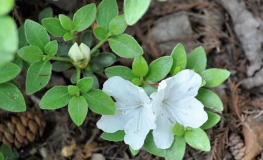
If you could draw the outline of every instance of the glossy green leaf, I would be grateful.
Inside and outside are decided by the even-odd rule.
[[[132,149],[131,145],[130,147],[129,145],[129,149],[133,156],[136,156],[140,150],[141,149],[136,150]]]
[[[142,80],[139,78],[134,78],[131,82],[135,85],[140,86],[142,84]]]
[[[53,11],[51,7],[48,7],[44,9],[39,13],[38,20],[38,22],[41,23],[42,19],[47,18],[53,17]]]
[[[88,105],[85,99],[81,96],[75,96],[71,98],[69,102],[68,109],[69,114],[74,123],[78,126],[80,126],[84,121],[87,115],[88,109]]]
[[[217,110],[222,111],[223,111],[224,107],[223,108],[223,104],[221,100],[218,96],[218,95],[216,94],[212,91],[207,89],[201,88],[200,88],[198,92],[198,95],[195,97],[205,106],[210,107]]]
[[[1,83],[0,86],[0,101],[1,103],[0,108],[11,112],[22,112],[26,111],[26,106],[25,101],[23,95],[18,88],[14,85],[10,83],[6,82],[7,83]]]
[[[146,81],[151,82],[157,82],[163,79],[169,72],[172,66],[173,62],[173,60],[171,56],[165,56],[161,57],[152,62],[149,66],[149,70],[147,74],[144,78]]]
[[[186,52],[183,45],[182,44],[178,44],[173,50],[171,54],[171,55],[173,59],[173,63],[170,73],[173,75],[177,74],[180,71],[184,69],[185,69],[187,61],[186,54]]]
[[[78,87],[73,85],[69,85],[68,87],[68,91],[70,95],[79,95],[79,88]]]
[[[135,75],[140,77],[144,77],[148,72],[148,65],[146,61],[143,56],[138,56],[140,57],[136,57],[133,62],[132,66],[132,70]]]
[[[108,33],[106,29],[106,28],[98,26],[99,27],[94,28],[93,32],[94,32],[95,37],[99,40],[105,40],[109,37],[107,35]]]
[[[92,36],[92,34],[88,31],[86,32],[81,36],[81,41],[80,39],[81,43],[87,44],[86,45],[90,47],[91,47],[93,39]]]
[[[111,34],[116,35],[122,34],[125,30],[127,27],[127,25],[124,14],[122,15],[117,16],[111,20],[109,25],[109,29],[111,33]]]
[[[23,65],[23,61],[18,55],[17,58],[16,56],[12,62],[13,64],[17,65],[20,69],[21,72]]]
[[[182,136],[175,136],[174,142],[173,143],[171,147],[167,149],[166,148],[166,152],[165,159],[168,160],[182,160],[184,156],[186,147],[186,143],[184,137]]]
[[[210,140],[209,139],[206,134],[202,129],[198,128],[192,128],[188,130],[187,129],[184,135],[185,141],[192,147],[196,149],[198,149],[202,151],[206,151],[207,152],[211,150]]]
[[[69,95],[68,88],[67,86],[56,86],[48,90],[42,98],[39,105],[41,109],[57,109],[62,107],[68,104],[70,99],[74,96]]]
[[[11,84],[12,84],[18,88],[19,90],[21,88],[20,84],[15,80],[13,79],[7,82]]]
[[[137,78],[137,77],[132,71],[130,68],[123,66],[112,66],[114,67],[110,67],[106,69],[105,68],[105,73],[108,78],[115,76],[119,76],[127,80],[131,81],[135,78]]]
[[[90,110],[98,114],[105,115],[110,115],[115,114],[116,110],[116,108],[113,100],[112,100],[110,96],[109,96],[101,90],[95,89],[97,90],[90,90],[90,91],[86,93],[82,93],[83,97],[85,98],[89,105]]]
[[[47,29],[48,32],[57,37],[63,37],[64,34],[67,33],[67,30],[64,29],[60,23],[59,19],[57,18],[44,18],[42,21],[43,26]]]
[[[0,0],[0,5],[1,3],[0,8],[0,16],[4,15],[11,11],[12,7],[13,9],[14,3],[16,1],[12,0]]]
[[[71,66],[72,68],[72,64],[68,62],[60,61],[56,61],[52,63],[52,70],[56,72],[61,72],[66,70],[70,68]]]
[[[37,23],[31,20],[28,20],[28,18],[25,22],[25,32],[27,40],[29,44],[34,45],[38,47],[43,51],[44,51],[44,48],[46,45],[50,40],[49,36],[44,27]]]
[[[73,26],[74,30],[78,32],[82,31],[86,29],[92,24],[95,19],[96,13],[96,5],[92,3],[92,4],[87,5],[81,8],[74,14],[73,21]]]
[[[122,130],[120,130],[114,133],[111,133],[103,132],[101,136],[104,140],[112,141],[115,142],[122,141],[124,140],[125,132]]]
[[[220,121],[221,118],[222,117],[217,114],[213,112],[207,111],[208,117],[208,119],[200,128],[205,130],[206,129],[212,128],[214,126]]]
[[[184,135],[185,131],[184,126],[179,123],[177,123],[173,126],[172,131],[172,133],[178,136],[180,136]]]
[[[65,30],[70,31],[73,29],[73,26],[71,18],[63,14],[59,14],[59,20],[61,25]]]
[[[72,40],[74,38],[74,34],[70,33],[69,34],[68,32],[63,35],[63,40],[66,41]]]
[[[24,60],[28,62],[35,63],[33,62],[37,62],[41,60],[42,60],[43,56],[43,52],[42,51],[39,47],[31,45],[32,46],[26,46],[22,48],[17,51],[18,55]]]
[[[157,156],[164,157],[166,155],[166,151],[165,149],[161,149],[159,148],[155,145],[152,133],[152,131],[150,131],[147,136],[144,143],[144,148],[150,153]]]
[[[115,53],[121,57],[128,58],[134,58],[142,55],[143,54],[143,50],[136,40],[131,36],[129,35],[123,34],[119,34],[121,35],[114,36],[108,39],[110,47],[113,51]]]
[[[83,77],[91,77],[93,80],[93,84],[92,89],[98,89],[99,87],[99,83],[98,79],[93,73],[93,72],[88,71],[84,71],[83,73]]]
[[[20,155],[16,152],[12,152],[11,148],[5,144],[2,144],[0,150],[0,154],[1,152],[5,160],[18,160],[19,156]]]
[[[136,23],[143,15],[147,10],[149,6],[151,1],[149,0],[125,0],[124,3],[124,11],[126,20],[128,25],[132,25]]]
[[[107,52],[104,52],[100,53],[95,56],[94,55],[90,61],[91,64],[93,64],[93,63],[102,67],[107,67],[113,64],[116,60],[116,56],[114,54]]]
[[[205,86],[208,87],[215,87],[221,84],[230,76],[230,72],[226,70],[222,69],[214,68],[210,68],[212,69],[208,69],[204,71],[200,74],[201,76],[206,82]]]
[[[21,25],[18,29],[18,34],[19,44],[19,48],[21,48],[27,46],[28,42],[27,44],[27,41],[25,33],[24,25]]]
[[[145,91],[147,94],[147,95],[151,95],[153,92],[157,92],[157,89],[152,86],[151,86],[147,84],[142,84],[141,86]]]
[[[98,26],[104,27],[108,32],[109,25],[112,19],[118,15],[118,6],[116,0],[102,0],[102,1],[98,7],[97,16],[96,14],[96,19]]]
[[[189,55],[187,58],[187,63],[186,68],[189,69],[193,69],[195,72],[200,73],[205,70],[206,66],[207,60],[206,54],[204,49],[201,45],[200,47],[195,48]]]
[[[81,92],[85,93],[89,91],[92,87],[93,85],[93,78],[89,77],[87,77],[80,79],[77,83],[77,87],[79,88]]]
[[[26,94],[30,95],[36,92],[45,87],[49,80],[51,76],[51,72],[52,66],[50,62],[51,61],[38,61],[40,62],[33,63],[29,68],[27,72],[26,83]]]
[[[0,83],[6,82],[14,78],[20,73],[21,69],[20,67],[13,63],[9,62],[5,64],[0,66]]]
[[[58,50],[58,44],[56,40],[54,40],[50,42],[45,46],[44,50],[46,54],[50,57],[51,57],[55,56]]]
[[[15,22],[11,17],[7,16],[4,16],[0,17],[0,37],[1,41],[0,46],[0,65],[1,65],[12,60],[16,51],[18,48],[18,35]]]

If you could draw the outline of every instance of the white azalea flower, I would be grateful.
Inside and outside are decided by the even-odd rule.
[[[73,64],[79,66],[81,68],[85,68],[89,61],[91,56],[90,55],[90,48],[86,45],[83,43],[81,43],[79,47],[77,44],[78,43],[74,43],[70,49],[68,53],[68,54],[73,60]]]
[[[97,127],[104,131],[108,133],[113,133],[119,130],[124,130],[125,133],[124,142],[129,145],[135,150],[139,149],[143,146],[145,138],[150,130],[155,128],[156,126],[154,122],[155,120],[155,115],[152,110],[151,100],[150,99],[143,89],[134,85],[130,82],[119,77],[115,76],[110,78],[104,83],[103,87],[103,91],[105,92],[116,100],[115,105],[116,103],[117,113],[114,115],[103,115],[97,123]]]
[[[207,121],[208,117],[206,112],[204,111],[204,107],[202,103],[195,98],[197,94],[202,82],[202,78],[192,70],[183,70],[174,76],[162,81],[161,82],[158,87],[158,92],[152,93],[151,97],[153,100],[153,109],[156,116],[156,129],[153,130],[153,135],[155,143],[158,148],[165,149],[169,148],[173,142],[174,138],[172,131],[173,126],[177,123],[179,123],[184,126],[187,127],[197,128]]]

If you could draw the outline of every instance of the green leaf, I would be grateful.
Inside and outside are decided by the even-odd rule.
[[[220,111],[223,111],[224,108],[221,100],[213,91],[207,89],[201,88],[200,88],[198,92],[198,96],[197,94],[196,99],[200,101],[205,106],[213,108]]]
[[[95,37],[99,40],[105,40],[109,37],[107,35],[108,33],[106,28],[98,26],[99,27],[94,28],[93,32],[94,32]]]
[[[108,32],[109,26],[109,25],[111,21],[114,17],[118,16],[118,6],[116,0],[104,0],[99,4],[97,13],[96,18],[96,19],[98,26],[104,27]]]
[[[133,156],[136,156],[140,150],[141,149],[136,150],[132,149],[131,145],[130,147],[129,145],[129,149]]]
[[[51,57],[55,56],[58,50],[58,44],[56,40],[54,40],[50,42],[45,46],[44,50],[46,54],[50,57]]]
[[[132,81],[133,84],[139,86],[142,84],[142,80],[139,78],[134,78]]]
[[[134,74],[130,68],[123,66],[112,66],[114,67],[110,67],[106,69],[105,68],[105,73],[108,78],[115,76],[119,76],[127,80],[131,81],[135,78],[137,78],[135,74]]]
[[[52,70],[56,72],[61,72],[66,70],[70,68],[72,65],[71,63],[62,61],[56,61],[52,63]]]
[[[148,72],[148,65],[146,61],[143,56],[138,56],[140,57],[136,57],[133,62],[132,66],[132,70],[135,75],[140,77],[144,77]]]
[[[2,144],[0,149],[0,153],[1,151],[3,153],[5,157],[12,155],[12,150],[8,145],[4,144]]]
[[[206,134],[202,129],[198,128],[192,128],[188,130],[187,129],[184,135],[185,141],[192,147],[196,149],[198,149],[202,151],[206,151],[206,152],[210,151],[211,147],[210,145],[210,141]]]
[[[68,54],[68,52],[70,48],[69,49],[70,46],[63,44],[58,44],[58,50],[56,55],[59,56],[65,57],[69,57]]]
[[[67,86],[56,86],[48,90],[42,98],[39,104],[41,109],[57,109],[62,107],[68,104],[70,99],[74,96],[69,95],[68,88]]]
[[[166,152],[165,159],[168,160],[182,160],[184,156],[186,147],[186,143],[183,136],[175,136],[174,142],[173,143],[171,147],[167,149],[166,148]]]
[[[83,73],[83,77],[91,77],[93,80],[93,84],[92,89],[98,89],[99,87],[99,82],[97,78],[93,73],[93,72],[88,71],[84,71]]]
[[[76,84],[77,82],[77,70],[75,70],[72,75],[70,80],[72,84]]]
[[[186,52],[183,45],[182,44],[178,44],[173,50],[171,54],[171,55],[173,59],[173,63],[170,73],[173,75],[177,74],[180,71],[184,69],[185,69],[187,61],[186,54]]]
[[[140,86],[144,89],[147,94],[147,95],[151,95],[153,92],[157,92],[157,89],[147,84],[143,84]]]
[[[70,95],[79,95],[79,88],[78,87],[73,85],[69,85],[68,87],[68,91]]]
[[[42,21],[43,26],[47,29],[48,32],[57,37],[63,37],[64,34],[67,33],[67,30],[64,29],[60,23],[59,19],[57,18],[44,18]]]
[[[23,61],[18,55],[17,58],[16,56],[12,62],[13,63],[19,67],[21,72],[23,65]]]
[[[206,82],[205,86],[208,87],[215,87],[221,84],[230,76],[230,72],[226,70],[222,69],[214,68],[210,69],[208,69],[204,71],[200,74],[201,76]]]
[[[192,69],[197,73],[201,73],[206,67],[207,59],[205,51],[203,47],[201,46],[196,48],[189,54],[189,56],[187,58],[187,63],[186,68],[188,69]]]
[[[98,54],[97,55],[92,57],[90,61],[91,64],[93,64],[93,63],[102,67],[107,67],[113,64],[116,60],[116,56],[114,54],[107,52],[103,52]]]
[[[0,66],[0,83],[6,82],[14,78],[20,73],[21,69],[20,67],[15,64],[14,64],[10,62],[9,62],[5,64]]]
[[[14,0],[0,0],[0,5],[1,3],[0,8],[0,16],[7,14],[9,12],[10,12],[14,5]]]
[[[122,130],[120,130],[114,133],[111,133],[103,132],[101,136],[104,140],[106,140],[116,142],[122,141],[124,140],[125,132]]]
[[[50,40],[49,36],[44,27],[37,23],[31,20],[28,20],[28,18],[25,22],[25,32],[27,40],[29,44],[37,46],[44,51],[44,48],[46,45]]]
[[[86,77],[81,79],[77,82],[77,87],[79,88],[81,92],[86,93],[87,92],[92,88],[93,84],[93,79],[90,77]]]
[[[42,60],[43,56],[43,52],[42,51],[39,47],[32,45],[30,46],[26,46],[22,48],[17,51],[18,55],[24,60],[28,62],[35,63],[33,62],[37,62],[41,60]]]
[[[71,98],[69,102],[68,108],[68,112],[69,112],[71,118],[76,125],[79,126],[83,123],[87,115],[88,109],[88,105],[85,99],[81,96],[75,96]]]
[[[113,51],[115,53],[121,57],[126,58],[134,58],[142,55],[143,54],[143,50],[136,40],[132,37],[132,36],[124,34],[119,34],[121,35],[114,36],[108,39],[110,47]]]
[[[45,87],[49,80],[51,76],[51,72],[52,66],[50,62],[51,61],[38,61],[40,62],[33,63],[29,68],[27,73],[26,82],[26,94],[30,95],[38,91],[44,87]]]
[[[4,160],[4,156],[0,151],[0,160]]]
[[[173,62],[173,60],[171,56],[164,56],[160,58],[159,58],[152,62],[149,66],[149,70],[147,74],[144,78],[145,80],[149,82],[157,82],[163,79],[169,72],[172,66]]]
[[[63,14],[59,14],[59,20],[61,25],[65,30],[70,31],[73,29],[73,26],[71,18]]]
[[[150,131],[147,136],[144,143],[144,148],[150,153],[157,156],[164,157],[165,157],[166,153],[166,150],[164,149],[160,149],[155,145],[152,133],[152,131]]]
[[[109,29],[111,33],[111,34],[116,35],[122,34],[125,30],[127,27],[127,25],[124,14],[122,15],[120,15],[116,17],[111,20],[109,25]]]
[[[13,79],[7,82],[11,84],[12,84],[18,88],[19,90],[21,88],[20,84],[15,80]]]
[[[90,90],[90,91],[86,93],[82,93],[83,97],[84,97],[89,105],[89,108],[94,112],[98,114],[105,115],[110,115],[115,114],[116,110],[116,108],[114,102],[111,98],[110,96],[109,96],[101,90],[95,89],[97,90]]]
[[[180,136],[184,135],[185,131],[184,126],[179,123],[177,123],[173,126],[172,131],[172,133],[178,136]]]
[[[92,3],[92,4],[87,5],[81,8],[74,14],[73,21],[74,30],[78,32],[82,31],[89,27],[93,22],[95,20],[96,12],[96,5]]]
[[[1,83],[0,86],[0,99],[1,105],[0,103],[0,108],[11,112],[22,112],[26,111],[26,106],[25,101],[23,95],[18,88],[14,85],[10,83],[6,82],[7,83]]]
[[[92,34],[88,31],[86,32],[81,36],[81,41],[80,39],[81,43],[87,44],[86,45],[90,47],[91,47],[93,39],[92,36]]]
[[[208,119],[200,128],[204,130],[207,129],[212,128],[214,126],[220,121],[221,117],[217,114],[213,112],[207,111],[208,117]]]
[[[25,33],[24,25],[21,25],[18,29],[18,34],[19,44],[19,48],[21,48],[27,46],[28,42],[27,44],[27,41]]]
[[[149,0],[125,0],[124,3],[124,11],[126,20],[128,25],[132,25],[136,23],[143,15],[147,10],[149,6],[151,1]]]
[[[74,34],[70,33],[69,34],[68,32],[63,35],[63,40],[66,41],[72,40],[74,38]]]
[[[53,17],[53,11],[51,7],[48,7],[44,9],[39,13],[38,20],[38,22],[41,23],[42,19],[47,18]]]
[[[11,17],[7,16],[4,16],[0,17],[0,24],[3,24],[1,25],[0,26],[0,37],[1,41],[0,46],[0,65],[12,60],[14,56],[13,56],[18,48],[18,35],[15,22]],[[1,5],[2,7],[2,4]]]

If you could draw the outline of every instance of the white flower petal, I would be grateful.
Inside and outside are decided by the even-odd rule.
[[[125,125],[124,130],[126,134],[124,138],[124,141],[125,143],[130,145],[134,150],[138,150],[139,149],[143,146],[144,142],[145,139],[150,130],[155,128],[156,126],[154,122],[155,120],[155,115],[152,110],[150,104],[144,104],[144,106],[135,108],[134,111],[134,117]]]
[[[84,58],[88,59],[90,55],[90,49],[86,44],[82,43],[81,43],[79,47],[80,51],[81,51]]]
[[[68,55],[72,58],[74,62],[76,62],[84,58],[76,42],[75,42],[70,49],[68,53]]]
[[[159,115],[161,110],[162,110],[163,106],[162,107],[163,100],[165,96],[165,92],[164,90],[160,90],[160,91],[152,93],[150,96],[151,99],[153,99],[152,105],[153,103],[152,108],[153,110],[156,115]]]
[[[155,143],[158,148],[165,149],[169,148],[172,144],[174,139],[174,134],[172,133],[172,129],[175,123],[168,119],[167,114],[165,109],[161,109],[163,110],[160,110],[160,114],[156,117],[156,122],[155,120],[156,125],[156,129],[153,130],[153,134],[154,140]]]
[[[168,107],[165,108],[169,108],[168,117],[173,120],[176,120],[181,124],[186,127],[198,128],[199,127],[207,121],[208,117],[207,113],[204,111],[204,107],[202,103],[196,99],[195,98],[191,98],[186,101],[182,101],[172,104]]]

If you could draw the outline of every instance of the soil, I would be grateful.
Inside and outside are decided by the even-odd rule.
[[[261,130],[263,118],[262,114],[263,102],[263,94],[262,89],[263,79],[260,74],[262,63],[262,41],[255,38],[262,36],[261,23],[263,20],[263,2],[259,0],[243,0],[245,12],[250,14],[243,15],[233,15],[233,8],[229,7],[234,0],[228,1],[220,0],[216,1],[210,0],[168,0],[165,2],[160,2],[153,0],[148,11],[135,25],[127,28],[126,32],[134,37],[144,49],[144,55],[147,61],[150,62],[159,57],[165,55],[169,55],[171,51],[171,46],[179,42],[183,43],[188,52],[200,45],[204,47],[207,53],[208,61],[207,68],[220,68],[229,70],[231,73],[230,77],[225,83],[214,89],[223,101],[224,107],[224,111],[220,114],[222,117],[220,122],[216,126],[211,129],[206,130],[211,142],[211,152],[200,152],[188,146],[184,158],[186,160],[226,160],[241,159],[253,152],[256,154],[244,159],[263,159],[260,154],[263,138]],[[103,140],[100,136],[102,132],[96,128],[96,123],[100,117],[90,111],[84,123],[79,128],[74,124],[69,117],[66,107],[52,111],[40,110],[38,104],[40,99],[49,88],[58,85],[66,85],[71,83],[69,79],[71,72],[54,73],[50,82],[47,87],[36,93],[30,96],[25,95],[28,110],[40,112],[47,123],[43,136],[38,138],[32,143],[18,150],[21,159],[32,160],[44,159],[63,160],[69,159],[78,160],[91,159],[95,160],[112,159],[120,160],[124,159],[145,160],[161,160],[164,158],[156,157],[147,152],[143,149],[134,157],[130,152],[128,146],[121,142],[115,143]],[[72,17],[76,10],[88,3],[94,3],[99,4],[100,0],[78,0],[75,5],[66,11],[53,4],[43,1],[37,0],[33,1],[29,0],[16,0],[16,5],[12,13],[12,15],[16,21],[18,26],[22,25],[26,19],[38,20],[38,15],[45,7],[52,7],[55,16],[62,13]],[[167,23],[161,19],[178,13],[187,17],[185,26],[191,29],[186,34],[173,38],[168,37],[161,40],[156,39],[153,34],[159,34],[165,31],[170,32],[181,32],[176,23],[174,28],[159,30],[154,29],[158,23]],[[253,19],[259,23],[259,27],[249,28],[252,24],[250,20],[245,28],[249,29],[241,34],[237,27],[242,28],[243,23],[239,22],[235,17],[242,17],[244,21]],[[246,45],[250,42],[254,43],[253,38],[257,41],[254,45],[260,45],[259,50],[251,55],[246,54],[248,49]],[[24,88],[26,71],[22,71],[20,75],[16,78],[21,85],[22,93]],[[131,67],[131,60],[117,58],[115,65],[120,64]],[[97,74],[101,85],[106,79],[104,74]],[[257,29],[261,35],[257,33],[244,40],[244,38],[249,33],[253,34],[253,29]],[[1,112],[1,118],[13,115],[14,113]],[[107,43],[102,48],[103,51],[111,51]],[[120,12],[122,11],[123,0],[118,0]],[[253,61],[249,56],[259,59],[258,61]],[[253,65],[259,66],[259,68],[252,70]],[[238,4],[242,1],[235,0]],[[234,138],[238,139],[235,144]],[[162,44],[171,44],[166,46]]]

